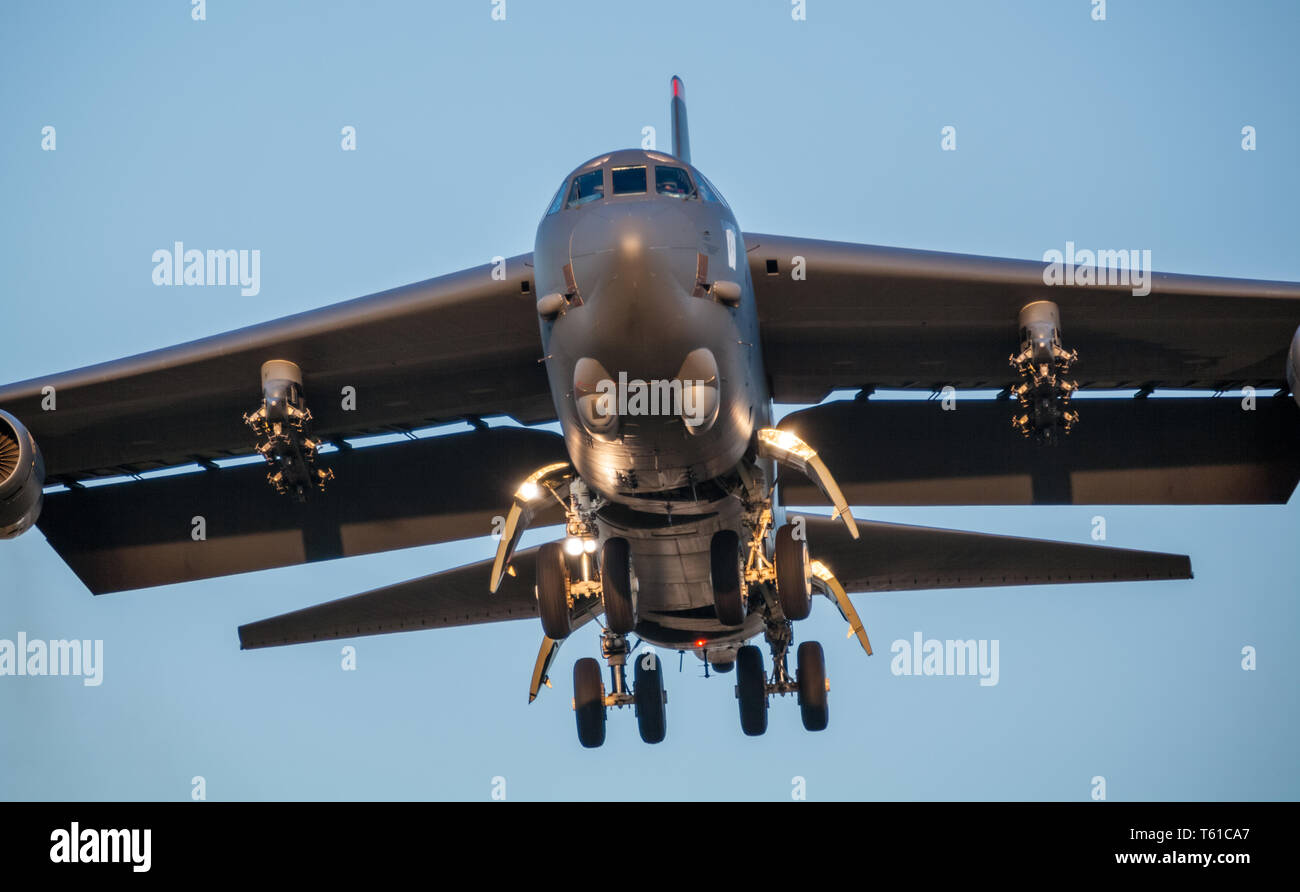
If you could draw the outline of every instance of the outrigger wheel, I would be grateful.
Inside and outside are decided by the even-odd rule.
[[[778,595],[784,615],[790,620],[801,620],[808,617],[811,609],[812,587],[811,569],[806,540],[794,538],[794,524],[784,524],[777,531],[775,549],[775,559]]]
[[[568,573],[562,543],[547,543],[540,547],[537,554],[536,568],[538,608],[545,636],[554,640],[564,640],[572,630],[570,609],[568,601]]]
[[[740,555],[739,534],[732,530],[721,530],[713,534],[710,547],[711,567],[711,581],[717,617],[724,626],[741,626],[745,621],[744,584]]]

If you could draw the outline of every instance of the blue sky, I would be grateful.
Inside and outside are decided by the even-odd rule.
[[[638,143],[647,124],[668,144],[668,76],[687,83],[694,161],[727,196],[744,230],[1035,259],[1063,245],[1150,249],[1157,270],[1297,281],[1299,10],[1291,2],[1109,2],[1106,22],[1092,21],[1089,0],[875,3],[808,0],[806,22],[792,21],[787,0],[625,5],[508,0],[506,21],[492,21],[490,0],[438,3],[208,2],[207,21],[192,22],[186,0],[145,4],[7,3],[0,10],[0,256],[5,275],[0,381],[17,380],[165,346],[531,250],[536,223],[564,173],[593,154]],[[670,660],[668,741],[643,746],[630,713],[612,713],[604,749],[579,748],[569,707],[571,662],[597,648],[590,626],[564,646],[553,689],[528,706],[525,688],[542,631],[532,621],[358,640],[358,671],[342,672],[338,643],[240,653],[238,624],[489,556],[487,539],[91,599],[38,533],[0,544],[0,636],[104,639],[104,684],[90,688],[71,678],[0,678],[0,799],[189,799],[191,777],[204,776],[209,799],[485,799],[502,776],[510,799],[789,799],[793,776],[805,777],[809,799],[1088,799],[1099,774],[1111,799],[1297,799],[1297,654],[1300,519],[1295,507],[858,510],[861,517],[1087,542],[1094,514],[1107,517],[1108,544],[1191,554],[1195,581],[883,594],[855,598],[878,653],[866,659],[824,600],[797,633],[823,641],[832,685],[830,729],[807,735],[792,701],[774,701],[765,738],[742,737],[729,676],[702,679],[698,662]],[[262,290],[154,287],[151,252],[174,243],[261,250]],[[1000,683],[891,675],[890,642],[923,636],[1000,641]],[[357,152],[339,150],[342,126],[357,127]],[[939,150],[943,126],[957,127],[957,152]],[[40,151],[43,126],[56,126],[57,151]],[[1242,671],[1241,648],[1257,648],[1258,670]],[[1256,127],[1258,150],[1241,150],[1244,125]]]

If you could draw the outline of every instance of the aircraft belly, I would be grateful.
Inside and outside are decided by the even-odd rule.
[[[712,604],[709,558],[709,539],[696,536],[660,537],[631,541],[633,564],[638,580],[638,610],[659,612],[684,610]]]

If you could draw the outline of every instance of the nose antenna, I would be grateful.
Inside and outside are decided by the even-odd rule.
[[[684,84],[678,76],[674,75],[671,80],[672,96],[670,108],[672,129],[672,151],[674,156],[689,164],[690,160],[689,138],[684,90]]]

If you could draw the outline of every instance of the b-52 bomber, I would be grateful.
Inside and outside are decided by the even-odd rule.
[[[1060,278],[1042,263],[823,241],[743,231],[720,191],[690,160],[684,85],[671,79],[672,151],[626,149],[599,154],[565,176],[539,223],[533,252],[182,345],[0,388],[0,537],[13,538],[34,525],[92,593],[100,594],[496,534],[493,558],[240,626],[240,646],[251,648],[537,617],[545,634],[531,676],[530,701],[547,682],[560,644],[585,623],[599,624],[600,656],[576,660],[572,700],[581,745],[602,745],[610,708],[631,707],[645,742],[663,741],[667,727],[662,652],[692,652],[710,673],[733,673],[741,727],[748,736],[765,733],[771,699],[792,694],[808,731],[828,726],[828,690],[822,646],[794,635],[818,594],[831,600],[869,655],[872,647],[848,593],[992,586],[1191,578],[1188,556],[858,520],[849,505],[1285,504],[1300,477],[1300,409],[1293,400],[1300,354],[1300,284],[1152,273],[1138,289],[1111,264],[1071,265]],[[871,399],[883,389],[943,394],[996,389],[1001,397],[940,407],[941,401]],[[564,524],[562,539],[519,549],[526,528]],[[1246,391],[1246,398],[1161,397],[1175,391]],[[354,439],[400,431],[409,438],[359,449]],[[419,437],[413,431],[468,420],[468,431]],[[1075,399],[1077,391],[1136,391],[1137,398]],[[812,405],[774,423],[773,403]],[[786,505],[821,505],[831,511],[794,515]],[[109,486],[86,485],[103,477],[145,478]],[[185,466],[194,472],[151,477],[148,471]],[[265,466],[226,461],[260,453]],[[857,398],[823,401],[843,389]]]

